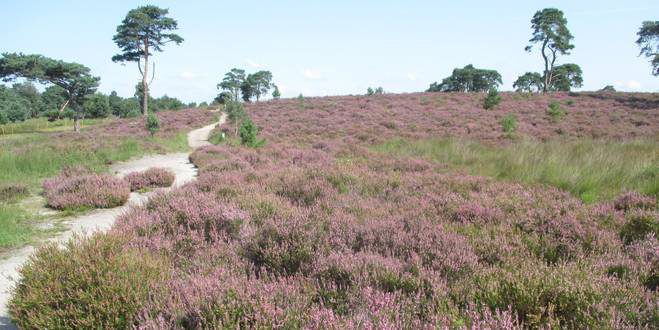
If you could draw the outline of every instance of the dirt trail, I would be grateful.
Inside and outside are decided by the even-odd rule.
[[[131,206],[143,203],[147,200],[150,193],[143,194],[131,193],[129,200],[124,206],[110,209],[100,209],[81,216],[69,219],[64,224],[68,229],[48,241],[63,243],[75,235],[88,234],[98,231],[108,230],[119,216]],[[197,168],[189,162],[188,153],[173,153],[162,155],[152,155],[129,161],[116,164],[111,167],[111,171],[120,177],[134,171],[141,171],[153,167],[162,167],[170,169],[177,175],[173,187],[177,187],[195,179],[197,175]],[[18,276],[18,270],[37,249],[33,246],[27,246],[14,252],[8,257],[0,260],[0,329],[15,329],[15,326],[11,323],[6,306],[11,296],[11,290]],[[226,115],[222,114],[218,122],[189,132],[187,136],[189,146],[193,149],[210,144],[208,138],[212,129],[226,120]]]

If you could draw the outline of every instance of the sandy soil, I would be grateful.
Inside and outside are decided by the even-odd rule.
[[[94,232],[108,230],[115,221],[118,216],[132,206],[144,203],[153,192],[143,194],[131,193],[129,200],[124,206],[110,209],[100,209],[81,216],[69,219],[63,223],[68,229],[48,241],[63,243],[75,235],[87,235]],[[135,171],[142,171],[152,167],[161,167],[170,169],[177,175],[173,187],[177,187],[195,179],[197,175],[197,168],[189,162],[188,153],[174,153],[162,155],[152,155],[113,165],[110,170],[120,177]],[[0,329],[15,329],[15,326],[11,323],[6,306],[11,296],[11,290],[19,275],[18,271],[23,263],[37,250],[34,246],[27,246],[9,254],[7,258],[0,260]],[[210,144],[208,138],[211,130],[226,120],[226,115],[222,114],[219,122],[188,132],[188,143],[192,149]]]

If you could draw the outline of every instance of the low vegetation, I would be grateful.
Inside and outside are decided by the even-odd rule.
[[[122,205],[128,200],[130,192],[130,185],[125,181],[108,174],[96,174],[84,168],[77,167],[75,168],[66,168],[56,177],[45,180],[43,184],[43,190],[48,206],[61,210],[73,209],[108,208],[116,207]]]
[[[119,327],[127,323],[146,328],[370,328],[429,328],[444,327],[521,328],[561,327],[570,328],[649,328],[657,321],[656,220],[659,209],[656,194],[656,149],[652,132],[627,120],[648,120],[654,126],[654,110],[625,109],[627,118],[602,129],[604,139],[583,140],[580,135],[595,128],[599,116],[614,118],[622,111],[612,100],[580,96],[561,125],[583,131],[558,134],[545,112],[551,99],[565,100],[567,95],[533,95],[521,100],[502,92],[501,111],[482,111],[482,95],[446,94],[420,94],[305,99],[305,111],[299,111],[297,99],[254,103],[244,109],[268,143],[257,149],[236,143],[199,148],[189,157],[199,170],[199,180],[167,193],[158,193],[144,205],[129,209],[110,232],[95,237],[93,241],[79,240],[66,249],[45,248],[30,262],[10,308],[19,325],[89,324]],[[511,140],[501,133],[497,120],[509,113],[518,117],[517,139]],[[556,168],[595,181],[589,197],[578,190],[580,186],[550,169]],[[101,278],[122,273],[119,281],[91,282],[86,274],[100,274]],[[633,168],[617,184],[608,182],[617,168]],[[473,143],[437,138],[455,132],[455,137],[469,137]],[[509,176],[497,176],[506,161],[520,167],[509,169]],[[537,168],[547,174],[512,175]],[[569,182],[566,186],[542,180],[554,177]],[[590,116],[590,107],[602,105],[602,114]],[[57,310],[47,308],[46,296],[57,302]],[[625,134],[626,141],[609,141],[616,134]],[[83,277],[70,265],[85,265]],[[611,173],[594,175],[611,163]],[[108,290],[122,300],[106,300]],[[577,121],[585,113],[595,120]],[[110,241],[121,247],[101,248]],[[81,308],[95,312],[80,317]],[[584,154],[571,161],[567,155]],[[225,129],[236,132],[232,122]],[[57,269],[58,281],[50,280]]]
[[[525,140],[502,146],[491,146],[477,142],[451,138],[441,139],[407,140],[396,138],[373,147],[378,152],[409,157],[421,157],[442,164],[446,164],[455,170],[466,170],[471,174],[491,177],[507,181],[551,185],[567,191],[587,202],[608,200],[628,190],[638,191],[655,197],[659,196],[659,147],[654,140],[639,140],[624,142],[588,140],[541,142]]]
[[[151,188],[168,187],[172,185],[175,179],[175,174],[170,170],[162,168],[154,167],[141,172],[130,172],[123,178],[129,183],[131,191],[138,191]]]
[[[36,195],[42,192],[42,183],[45,179],[55,177],[66,167],[79,166],[89,169],[96,173],[106,172],[112,163],[125,160],[145,154],[184,151],[188,150],[186,132],[212,122],[214,115],[206,111],[191,109],[188,110],[157,112],[162,128],[153,137],[145,130],[143,118],[110,119],[87,126],[83,124],[81,133],[74,133],[65,128],[63,132],[42,129],[32,132],[25,128],[26,132],[0,136],[0,181],[3,187],[8,185],[28,188],[28,194],[21,194],[6,201],[0,200],[3,222],[0,228],[0,249],[4,249],[25,243],[40,230],[33,228],[40,217],[20,204],[22,199],[29,195]]]

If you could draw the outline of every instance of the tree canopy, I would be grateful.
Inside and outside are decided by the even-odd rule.
[[[61,87],[66,94],[68,107],[69,106],[75,110],[75,122],[74,129],[79,132],[79,124],[78,120],[82,113],[82,105],[87,95],[94,93],[99,84],[100,78],[91,75],[90,69],[81,64],[56,60],[40,55],[28,55],[12,53],[4,53],[0,59],[0,76],[5,82],[14,80],[17,78],[24,78],[38,81],[44,84],[52,84]]]
[[[543,91],[547,91],[552,84],[554,67],[556,60],[559,55],[567,55],[574,46],[571,42],[573,37],[567,26],[567,20],[561,10],[553,8],[547,8],[536,12],[531,21],[531,25],[533,32],[528,46],[524,49],[530,52],[534,44],[540,44],[541,53],[544,63],[544,70],[543,79],[544,77]]]
[[[475,68],[473,65],[469,64],[463,68],[457,68],[453,70],[452,75],[442,80],[440,84],[436,82],[432,83],[427,91],[430,92],[486,92],[492,89],[496,89],[502,82],[501,76],[496,70],[482,69]]]
[[[544,80],[543,82],[543,77],[540,73],[534,72],[527,72],[521,76],[513,83],[513,87],[519,92],[538,92],[543,90]]]
[[[167,16],[170,11],[151,5],[147,5],[130,10],[122,22],[117,28],[117,33],[112,39],[122,51],[118,54],[112,57],[113,62],[137,62],[139,70],[142,76],[143,91],[142,106],[143,115],[146,115],[148,108],[148,80],[149,59],[153,52],[161,52],[164,45],[171,42],[179,44],[184,40],[180,36],[171,32],[178,28],[177,21]],[[141,65],[142,58],[144,63]]]
[[[577,88],[582,86],[583,80],[582,75],[582,71],[579,65],[569,63],[555,67],[552,82],[548,90],[557,91],[569,91],[573,88]]]
[[[267,94],[272,87],[272,73],[269,71],[259,71],[252,74],[249,74],[243,83],[241,87],[243,94],[243,98],[247,101],[253,97],[255,97],[257,102],[258,102],[261,96]]]
[[[245,74],[245,70],[236,68],[234,68],[227,72],[222,81],[217,86],[218,89],[222,89],[232,94],[233,101],[238,101],[239,96],[240,94],[241,88],[246,78]]]
[[[652,69],[652,74],[659,77],[659,21],[644,21],[637,34],[639,37],[636,42],[641,48],[640,54],[645,56],[651,60]]]

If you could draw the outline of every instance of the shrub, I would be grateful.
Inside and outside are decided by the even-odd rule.
[[[612,323],[632,324],[652,317],[652,311],[640,310],[627,302],[631,299],[642,299],[643,293],[638,287],[627,287],[616,280],[589,271],[587,265],[580,263],[561,265],[553,267],[542,264],[520,263],[509,269],[497,269],[484,274],[477,274],[473,285],[473,303],[493,309],[502,309],[511,308],[514,314],[518,315],[525,327],[532,328],[544,328],[548,326],[559,328],[581,329],[592,328],[609,328]]]
[[[626,245],[644,238],[649,234],[654,234],[655,237],[659,237],[659,213],[651,211],[636,211],[627,215],[627,221],[620,231],[620,237]]]
[[[172,171],[167,169],[154,167],[142,172],[132,172],[127,174],[124,178],[130,185],[131,191],[135,191],[147,188],[167,187],[171,186],[175,179],[175,175]]]
[[[561,104],[557,101],[551,101],[549,105],[547,112],[547,113],[554,122],[559,121],[566,113],[564,109],[562,109]]]
[[[19,184],[0,184],[0,202],[10,201],[15,200],[19,198],[27,196],[29,193],[28,189],[26,186]]]
[[[616,210],[625,211],[636,209],[652,209],[656,204],[655,198],[648,196],[643,195],[637,192],[631,191],[633,192],[628,192],[621,195],[614,200],[614,206]]]
[[[496,89],[490,89],[484,101],[483,107],[487,110],[491,109],[498,105],[501,101],[501,97]]]
[[[243,122],[240,127],[239,131],[239,135],[241,140],[241,144],[249,147],[256,148],[263,146],[265,144],[265,140],[262,139],[258,140],[257,136],[259,129],[250,118],[246,118]]]
[[[508,114],[502,118],[501,122],[500,122],[504,133],[509,136],[513,134],[516,130],[517,126],[517,118],[514,114],[510,113]]]
[[[149,131],[151,135],[154,135],[160,128],[160,122],[157,116],[153,112],[149,112],[146,118],[145,126],[148,131]]]
[[[122,205],[128,200],[130,192],[130,185],[125,181],[117,178],[108,174],[94,174],[83,168],[65,168],[58,176],[44,181],[43,186],[44,192],[48,205],[56,209],[99,208],[109,208]]]
[[[10,314],[18,327],[47,329],[66,328],[107,328],[111,329],[130,328],[138,314],[147,303],[149,298],[166,289],[162,283],[169,273],[164,263],[147,251],[139,251],[123,247],[126,240],[115,235],[97,234],[88,238],[79,238],[71,240],[62,249],[53,243],[39,249],[20,270],[21,278],[16,287],[9,305]]]

